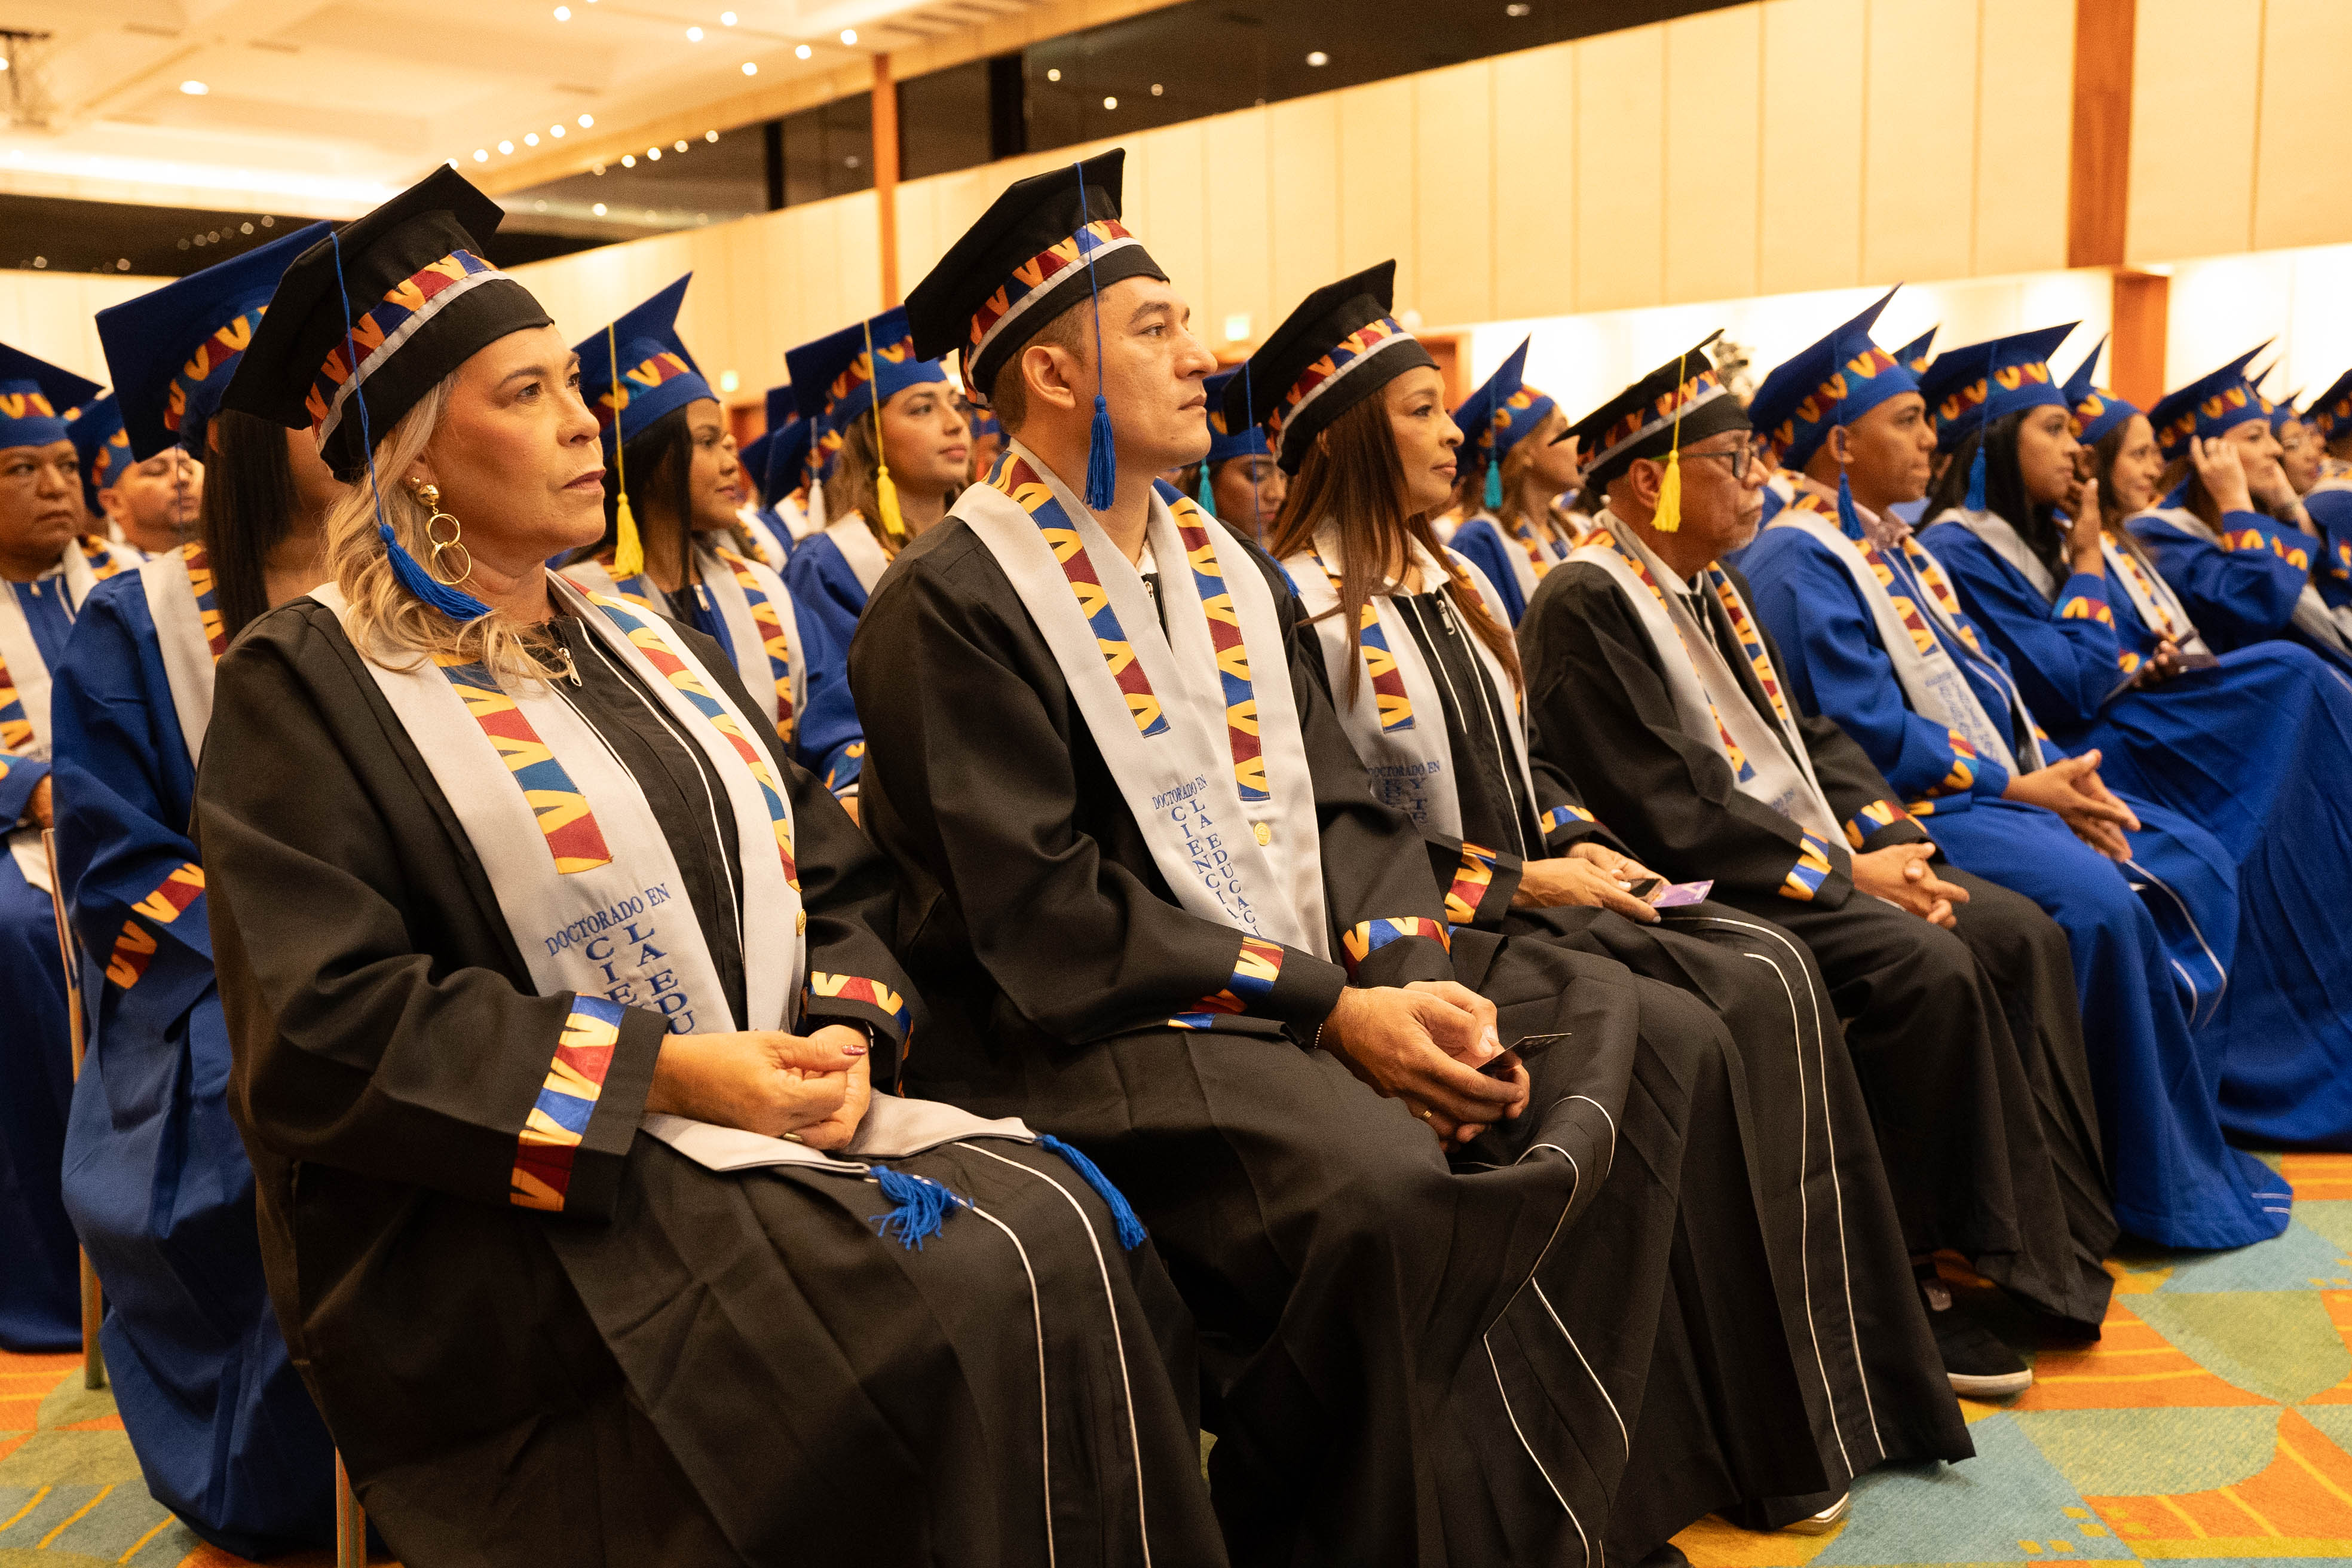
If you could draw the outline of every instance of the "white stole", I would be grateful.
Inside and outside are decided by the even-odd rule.
[[[2208,652],[2205,643],[2171,586],[2116,541],[2103,534],[2102,549],[2111,582],[2120,584],[2144,624],[2159,637],[2169,637],[2184,652]]]
[[[2313,642],[2339,652],[2352,652],[2352,643],[2315,587],[2306,580],[2301,586],[2290,623]],[[2231,549],[2203,520],[2186,508],[2158,507],[2135,515],[2159,519],[2188,534],[2224,551]],[[2311,540],[2310,550],[2316,555],[2326,549],[2323,540]]]
[[[1314,547],[1284,562],[1319,638],[1342,727],[1370,774],[1376,796],[1411,816],[1421,831],[1458,841],[1464,834],[1459,792],[1435,672],[1393,600],[1398,584],[1380,585],[1367,601],[1359,628],[1361,670],[1351,670],[1334,564],[1340,557],[1336,529],[1318,531]],[[1465,629],[1465,637],[1490,689],[1494,707],[1510,717],[1504,727],[1529,800],[1536,798],[1520,708],[1509,674],[1485,644]],[[1449,561],[1472,582],[1497,626],[1511,624],[1489,582],[1468,559],[1448,550]],[[1428,589],[1445,583],[1447,572],[1414,540],[1408,547]],[[1457,699],[1466,711],[1471,699]]]
[[[965,488],[953,509],[999,563],[1068,681],[1076,703],[1179,904],[1198,917],[1328,958],[1330,951],[1319,854],[1319,826],[1276,601],[1251,553],[1190,500],[1152,492],[1146,544],[1156,563],[1167,630],[1141,575],[1060,478],[1014,439],[987,482]]]
[[[1711,624],[1704,624],[1662,585],[1675,575],[1621,519],[1604,508],[1595,533],[1570,557],[1599,567],[1616,581],[1648,634],[1685,734],[1706,744],[1727,762],[1740,793],[1789,817],[1829,847],[1846,842],[1811,765],[1801,733],[1778,691],[1778,678],[1759,670],[1780,710],[1777,726],[1760,714],[1720,652]],[[1717,591],[1752,627],[1754,616],[1719,566],[1708,566],[1705,591]]]
[[[169,690],[192,765],[198,761],[212,710],[215,662],[226,645],[219,612],[214,605],[215,582],[203,544],[194,542],[145,561],[139,569],[144,599],[155,628]]]
[[[698,534],[693,542],[698,575],[710,595],[725,630],[724,643],[744,684],[760,704],[770,727],[790,743],[806,703],[807,664],[793,597],[779,575],[762,563],[715,545],[709,535]],[[642,575],[624,583],[614,578],[607,563],[592,559],[563,567],[562,574],[584,592],[625,598],[664,615],[668,611],[653,597],[656,585]]]
[[[826,523],[823,535],[834,542],[864,591],[870,596],[890,563],[891,557],[885,552],[860,513],[854,511]]]
[[[0,593],[0,669],[13,689],[30,731],[29,740],[14,753],[44,762],[51,757],[50,697],[54,676],[42,656],[13,584]],[[142,557],[130,547],[78,537],[67,542],[58,570],[37,580],[47,592],[62,591],[69,612],[77,612],[101,579],[87,552],[94,543],[110,567],[108,575],[138,565]],[[53,888],[38,826],[28,824],[7,834],[7,850],[28,883],[47,894]]]

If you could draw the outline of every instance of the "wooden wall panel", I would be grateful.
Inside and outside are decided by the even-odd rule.
[[[1493,63],[1496,125],[1495,314],[1504,319],[1565,313],[1574,308],[1576,236],[1576,45],[1564,43],[1499,57]]]
[[[1414,77],[1414,129],[1415,253],[1421,279],[1414,303],[1428,327],[1465,324],[1490,319],[1494,312],[1494,266],[1496,250],[1493,74],[1491,62],[1483,60]]]
[[[2347,68],[2352,66],[2352,6],[2342,0],[2267,0],[2252,240],[2257,249],[2339,243],[2352,237],[2352,99],[2345,89]]]
[[[1260,341],[1304,295],[1342,275],[1339,255],[1340,192],[1339,94],[1327,93],[1267,106],[1270,192],[1274,216],[1271,240],[1271,317],[1252,322],[1254,339]],[[1214,336],[1203,335],[1214,346],[1224,347],[1220,321]]]
[[[2074,26],[2072,7],[2048,0],[1980,0],[1982,61],[1976,96],[1977,162],[1973,240],[1969,270],[1979,276],[2067,267],[2069,171]]]
[[[1761,134],[1762,8],[1744,6],[1686,17],[1665,24],[1665,101],[1672,107],[1664,124],[1665,224],[1663,287],[1667,300],[1739,298],[1758,292]]]
[[[1200,227],[1206,240],[1205,324],[1221,342],[1226,318],[1246,313],[1260,334],[1277,318],[1272,286],[1267,121],[1263,110],[1252,110],[1211,119],[1205,123],[1205,211]],[[1171,214],[1164,214],[1160,228],[1183,221]],[[1202,299],[1193,300],[1196,318],[1203,316]]]
[[[2119,265],[2126,254],[2128,206],[2132,79],[2137,0],[2075,0],[2067,264],[2077,267]]]
[[[1958,275],[1967,272],[1976,181],[1979,5],[1972,0],[1870,0],[1865,70],[1871,90],[1864,138],[1862,272],[1864,281]]]
[[[1864,110],[1873,89],[1865,69],[1867,0],[1769,0],[1763,7],[1758,289],[1771,293],[1855,286],[1864,280],[1860,273]]]
[[[1577,310],[1591,310],[1652,305],[1664,301],[1664,28],[1654,26],[1581,40],[1578,47],[1577,226]]]
[[[1414,308],[1418,287],[1411,172],[1413,167],[1413,86],[1408,79],[1359,86],[1338,92],[1339,114],[1339,276],[1391,258],[1397,259],[1397,305],[1400,310]]]
[[[1149,167],[1139,187],[1153,220],[1149,226],[1131,226],[1192,309],[1194,330],[1213,343],[1216,325],[1210,314],[1205,152],[1207,138],[1203,124],[1193,122],[1164,128],[1149,133]]]
[[[2126,257],[2136,263],[2244,250],[2251,241],[2263,0],[2140,0],[2136,27]]]

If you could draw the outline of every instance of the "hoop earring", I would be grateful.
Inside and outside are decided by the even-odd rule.
[[[425,539],[431,550],[427,567],[436,579],[451,587],[461,586],[471,577],[471,554],[461,542],[462,525],[456,517],[441,509],[438,487],[431,483],[420,483],[412,487],[415,500],[431,512],[425,525]],[[454,552],[460,567],[455,576],[448,575],[443,559],[445,552]],[[446,523],[451,531],[446,541],[437,537],[436,528]]]

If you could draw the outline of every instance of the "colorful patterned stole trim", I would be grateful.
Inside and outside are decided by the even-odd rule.
[[[1654,596],[1659,607],[1672,618],[1669,600],[1639,554],[1622,549],[1605,524],[1597,528],[1587,542],[1591,547],[1613,551]],[[1720,712],[1710,695],[1706,702],[1719,742],[1739,784],[1750,783],[1757,775],[1744,751],[1724,724]],[[1676,636],[1682,640],[1685,657],[1696,666],[1697,662],[1677,624]]]
[[[2168,638],[2183,649],[2202,650],[2202,638],[2179,605],[2168,585],[2150,574],[2134,552],[2112,539],[2102,538],[2103,554],[2111,574],[2120,582],[2145,626],[2158,638]],[[2142,661],[2142,655],[2118,646],[2118,668],[2124,673],[2135,672]]]
[[[616,1050],[624,1010],[619,1005],[592,996],[576,996],[543,1082],[519,1138],[510,1180],[509,1201],[514,1206],[547,1212],[562,1212],[576,1152],[583,1142]]]
[[[1245,805],[1270,799],[1260,741],[1258,706],[1246,645],[1208,531],[1209,519],[1194,501],[1164,485],[1160,493],[1171,508],[1203,606],[1225,696],[1227,725],[1237,787]]]
[[[1066,576],[1082,615],[1094,632],[1107,668],[1124,696],[1139,734],[1149,739],[1169,732],[1169,723],[1086,551],[1078,532],[1047,485],[1020,455],[1007,448],[986,480],[987,485],[1015,502],[1032,518]]]
[[[1270,998],[1286,956],[1281,945],[1245,934],[1241,940],[1231,977],[1223,989],[1195,1003],[1192,1008],[1168,1019],[1170,1026],[1194,1029],[1211,1029],[1217,1016],[1244,1014]]]
[[[1359,645],[1364,673],[1374,696],[1380,728],[1386,733],[1415,728],[1413,708],[1393,651],[1381,622],[1377,595],[1367,598],[1359,618]],[[1344,594],[1342,577],[1322,556],[1319,548],[1309,546],[1315,566],[1325,574],[1336,600]]]
[[[133,908],[134,914],[159,926],[172,925],[205,894],[206,883],[202,868],[193,862],[184,862]],[[159,947],[159,939],[134,919],[125,921],[106,965],[106,980],[127,992],[142,977]]]
[[[227,648],[229,640],[216,600],[218,582],[209,563],[207,552],[201,541],[191,541],[179,547],[197,608],[199,619],[212,659],[216,662]]]
[[[777,608],[747,560],[723,548],[717,552],[744,596],[768,660],[774,690],[779,737],[789,745],[793,741],[796,720],[793,691],[793,647]]]
[[[314,377],[306,402],[315,440],[322,446],[336,429],[349,397],[428,321],[475,288],[503,277],[493,265],[472,253],[461,249],[430,263],[388,290],[381,300],[351,323],[348,339],[339,339]],[[354,366],[349,357],[354,347],[362,356]]]
[[[102,582],[136,566],[139,558],[125,548],[117,548],[110,541],[95,535],[83,535],[78,541],[79,551],[96,581]]]
[[[571,875],[610,864],[613,858],[587,801],[515,702],[481,663],[440,664],[441,671],[507,766],[536,817],[559,875]]]
[[[1505,526],[1506,533],[1517,542],[1526,555],[1529,569],[1534,578],[1539,582],[1565,556],[1552,542],[1545,538],[1529,519],[1515,516]]]
[[[0,661],[0,750],[20,754],[26,752],[35,741],[35,731],[15,681],[4,661]],[[0,777],[5,777],[5,769],[0,769]]]
[[[1342,933],[1342,962],[1351,981],[1372,953],[1394,942],[1418,936],[1433,940],[1450,952],[1450,932],[1442,922],[1421,917],[1401,917],[1372,920],[1356,924]]]

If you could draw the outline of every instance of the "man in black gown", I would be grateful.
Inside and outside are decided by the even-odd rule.
[[[966,385],[987,391],[1010,440],[995,472],[898,560],[873,595],[850,653],[851,682],[866,725],[866,826],[903,873],[898,945],[929,1005],[906,1068],[917,1090],[991,1114],[1015,1110],[1086,1149],[1132,1198],[1201,1323],[1215,1500],[1236,1562],[1382,1563],[1637,1561],[1706,1509],[1817,1491],[1824,1483],[1761,1247],[1729,1038],[1702,1005],[1604,960],[1447,928],[1416,832],[1370,797],[1274,565],[1193,509],[1172,511],[1150,475],[1199,459],[1205,443],[1201,381],[1213,366],[1157,266],[1116,221],[1118,153],[1010,188],[908,299],[919,353],[963,350]],[[1235,773],[1157,795],[1132,787],[1134,757],[1205,737],[1223,749],[1230,726]],[[1199,836],[1171,855],[1167,818],[1202,805],[1255,816],[1255,844]],[[1316,868],[1311,883],[1245,882],[1259,853]],[[1238,705],[1184,700],[1221,676],[1263,693]],[[1292,939],[1272,942],[1219,912],[1239,905]]]
[[[1748,608],[1744,581],[1716,559],[1753,537],[1767,471],[1743,411],[1718,382],[1701,347],[1634,384],[1574,428],[1593,458],[1586,489],[1607,496],[1606,538],[1590,541],[1541,584],[1519,629],[1535,744],[1647,864],[1677,878],[1712,878],[1715,898],[1789,928],[1811,947],[1845,1023],[1906,1234],[1919,1257],[1948,1247],[2061,1327],[2095,1334],[2109,1293],[2100,1259],[2114,1236],[2064,936],[2028,900],[1946,865],[1860,748],[1833,723],[1796,708],[1769,639]],[[2024,1365],[1922,1273],[1954,1386],[1980,1396],[2015,1392],[2031,1381]],[[1680,487],[1678,516],[1659,517],[1670,456]]]

